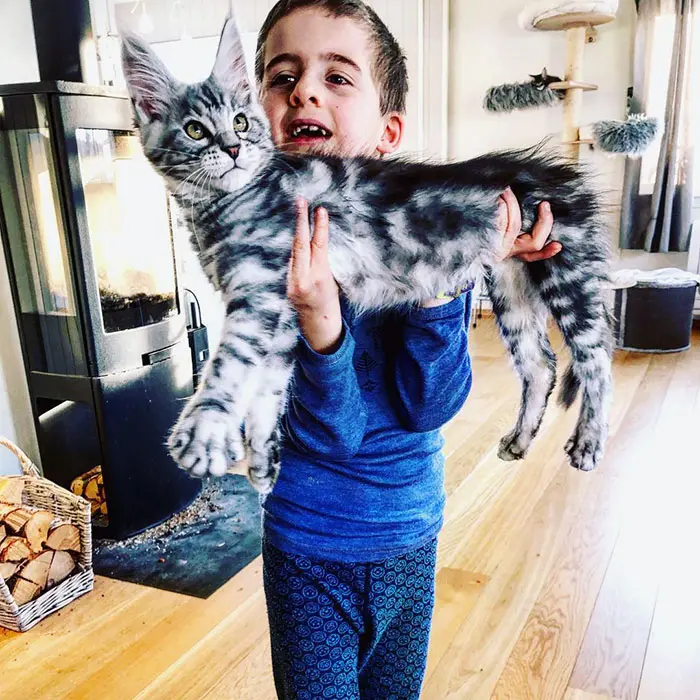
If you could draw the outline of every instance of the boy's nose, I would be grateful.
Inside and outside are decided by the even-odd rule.
[[[316,106],[320,106],[319,90],[314,85],[312,81],[303,78],[298,81],[290,95],[290,100],[291,106],[298,107],[310,102],[311,103]]]

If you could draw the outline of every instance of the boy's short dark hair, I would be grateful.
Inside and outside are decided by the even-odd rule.
[[[348,17],[362,24],[368,31],[375,50],[373,65],[373,77],[379,92],[381,114],[385,115],[391,112],[405,113],[408,88],[408,80],[405,55],[395,38],[373,9],[360,0],[279,0],[270,11],[258,35],[255,65],[255,73],[258,83],[262,84],[264,69],[264,57],[265,43],[270,32],[278,21],[298,9],[310,7],[318,7],[334,17]]]

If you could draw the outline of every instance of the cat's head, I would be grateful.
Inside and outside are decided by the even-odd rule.
[[[158,171],[183,192],[207,191],[211,188],[233,192],[247,185],[274,151],[268,122],[248,78],[242,44],[234,20],[229,16],[223,28],[213,69],[207,80],[197,84],[184,84],[174,79],[148,45],[135,35],[124,35],[122,42],[122,64],[145,154]]]

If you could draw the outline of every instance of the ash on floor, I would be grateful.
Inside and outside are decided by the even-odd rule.
[[[93,563],[96,574],[203,598],[210,595],[261,553],[261,524],[259,498],[246,479],[239,475],[228,475],[221,478],[207,480],[198,498],[187,508],[163,523],[134,537],[120,541],[101,539],[94,541]]]

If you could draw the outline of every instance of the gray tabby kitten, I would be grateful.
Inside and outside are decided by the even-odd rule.
[[[538,430],[555,380],[555,356],[548,341],[546,323],[551,312],[573,355],[559,400],[569,407],[582,386],[583,395],[577,427],[566,447],[571,465],[588,471],[598,464],[606,441],[611,380],[611,334],[603,287],[607,277],[606,234],[599,217],[599,201],[575,167],[538,152],[490,154],[467,162],[439,165],[399,160],[286,155],[274,150],[268,123],[247,76],[243,49],[233,19],[224,26],[212,74],[205,82],[193,85],[178,84],[144,42],[133,36],[123,39],[123,63],[145,154],[165,179],[186,218],[205,271],[228,303],[222,340],[195,394],[190,398],[168,440],[173,459],[194,475],[224,475],[230,463],[248,455],[250,481],[261,493],[271,490],[279,468],[278,423],[284,409],[298,331],[295,313],[286,296],[286,274],[291,252],[296,196],[329,210],[331,228],[329,251],[332,271],[345,297],[360,310],[393,308],[418,304],[443,290],[464,287],[479,268],[487,270],[488,286],[500,329],[522,383],[522,401],[516,425],[500,442],[499,456],[505,460],[522,459]],[[521,203],[526,229],[532,226],[539,201],[550,201],[555,221],[553,237],[563,243],[563,251],[551,260],[528,264],[516,260],[496,261],[501,239],[496,225],[498,197],[509,184]]]

